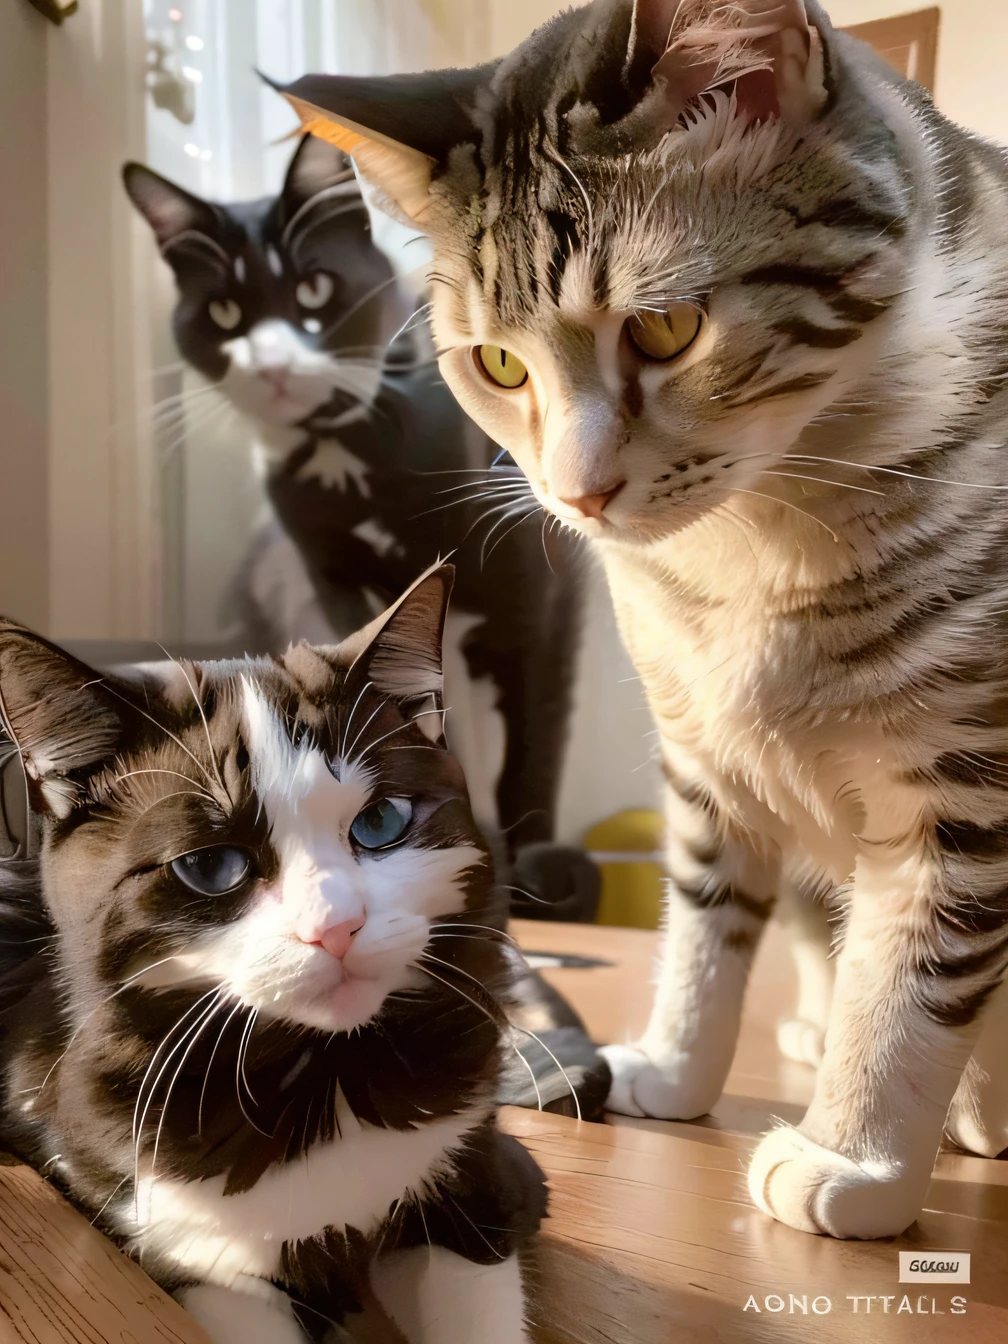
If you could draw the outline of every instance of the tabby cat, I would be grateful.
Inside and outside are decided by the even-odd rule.
[[[393,609],[337,647],[293,646],[284,657],[201,664],[172,662],[137,668],[129,678],[102,675],[26,629],[0,621],[0,716],[24,763],[32,804],[44,822],[41,860],[0,866],[1,1141],[45,1173],[204,1325],[216,1344],[339,1340],[514,1344],[526,1340],[520,1263],[545,1207],[542,1175],[524,1149],[494,1128],[502,1045],[498,999],[510,977],[506,940],[485,924],[494,866],[471,812],[462,773],[442,738],[441,639],[452,573],[447,565],[425,575]]]
[[[520,471],[506,464],[490,469],[500,449],[463,414],[436,371],[422,312],[414,313],[388,259],[372,240],[367,209],[349,160],[340,150],[307,135],[292,158],[280,196],[226,206],[202,201],[138,163],[125,166],[124,179],[130,198],[150,225],[178,286],[173,326],[178,349],[188,364],[217,386],[249,423],[273,518],[253,543],[238,590],[244,647],[277,652],[293,639],[342,637],[387,604],[438,556],[455,555],[458,576],[445,647],[452,744],[466,772],[477,819],[502,838],[511,857],[524,850],[514,882],[540,900],[597,897],[598,876],[583,854],[570,848],[550,849],[569,713],[579,626],[580,588],[572,538],[551,532]]]
[[[443,373],[464,406],[524,469],[541,503],[594,544],[604,561],[624,637],[650,696],[668,785],[668,920],[664,964],[651,1023],[637,1045],[611,1047],[613,1109],[659,1117],[698,1117],[718,1100],[733,1054],[747,975],[767,917],[778,900],[796,928],[802,1002],[780,1034],[786,1052],[820,1065],[813,1100],[801,1125],[774,1128],[754,1153],[749,1188],[760,1207],[794,1227],[848,1238],[898,1234],[921,1210],[943,1128],[973,1152],[993,1154],[1008,1145],[1004,973],[1008,957],[1008,523],[1005,516],[1008,340],[1002,297],[1008,278],[1008,173],[1002,151],[945,121],[924,92],[832,25],[815,0],[600,0],[554,19],[503,60],[477,69],[381,80],[307,76],[285,90],[309,128],[347,148],[397,212],[431,234],[438,278],[434,319]]]

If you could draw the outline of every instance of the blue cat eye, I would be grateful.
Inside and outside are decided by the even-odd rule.
[[[184,885],[201,895],[213,896],[226,894],[240,886],[246,879],[252,866],[250,857],[244,850],[229,846],[215,846],[191,852],[176,859],[170,865],[172,871]]]
[[[392,844],[404,834],[412,819],[412,804],[408,798],[383,798],[365,807],[356,817],[350,827],[351,835],[363,848],[373,850]]]

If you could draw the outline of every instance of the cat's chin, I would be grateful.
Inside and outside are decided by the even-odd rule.
[[[615,517],[576,519],[569,518],[549,510],[562,524],[576,535],[591,541],[620,546],[645,546],[662,542],[700,520],[714,508],[713,503],[709,508],[679,507],[672,512],[656,513],[641,511]]]
[[[327,1032],[350,1032],[362,1026],[375,1017],[394,986],[385,979],[369,979],[346,976],[338,983],[323,990],[292,995],[279,1002],[265,1005],[262,1010],[264,1014]]]

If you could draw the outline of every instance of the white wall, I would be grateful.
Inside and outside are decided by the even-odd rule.
[[[90,0],[61,26],[47,25],[47,136],[43,157],[48,177],[48,241],[50,400],[49,448],[50,626],[55,638],[150,638],[160,630],[158,517],[155,506],[149,444],[149,342],[139,338],[146,301],[144,239],[118,178],[123,161],[143,155],[145,43],[142,6],[135,0]]]
[[[5,184],[0,210],[0,611],[43,630],[48,628],[47,312],[46,231],[46,21],[26,3],[0,3],[0,181]]]
[[[1008,0],[947,0],[941,7],[936,96],[939,106],[953,120],[993,138],[1008,142],[1008,81],[1005,77],[1005,59],[1008,54]],[[495,55],[509,50],[544,20],[567,6],[550,0],[509,0],[508,5],[492,5],[490,43]],[[859,23],[929,7],[926,0],[826,0],[824,6],[837,26]]]
[[[997,140],[1008,142],[1008,82],[1005,78],[1004,60],[1008,52],[1008,4],[1003,0],[948,0],[940,6],[941,14],[935,95],[939,107],[952,120]],[[859,23],[924,7],[926,4],[895,4],[890,0],[831,0],[825,5],[836,26]]]

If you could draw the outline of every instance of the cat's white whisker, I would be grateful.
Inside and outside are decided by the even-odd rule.
[[[388,702],[387,697],[382,697],[379,704],[374,710],[364,724],[355,737],[353,742],[344,754],[346,760],[351,761],[353,758],[353,754],[358,742],[376,716],[387,706]]]
[[[520,474],[509,473],[505,479],[498,481],[489,480],[482,483],[486,487],[485,491],[479,489],[473,497],[479,497],[483,493],[490,493],[503,486],[519,485],[528,492],[530,488],[526,478]],[[481,483],[470,480],[469,481],[449,486],[435,492],[436,495],[444,495],[472,491],[474,487],[479,487]]]
[[[763,470],[762,474],[768,476],[774,476],[785,479],[803,480],[821,485],[827,485],[839,489],[844,489],[862,493],[871,494],[884,498],[884,492],[854,485],[790,471],[778,471],[768,468]]]
[[[496,527],[500,525],[500,521],[506,521],[515,514],[505,515],[504,519],[497,522],[484,540],[480,558],[481,567],[492,556],[493,552],[506,538],[512,532],[524,522],[533,517],[537,516],[541,511],[541,506],[536,503],[533,507],[527,508],[515,522],[500,535],[487,552],[485,548]]]
[[[130,1180],[129,1173],[116,1184],[107,1198],[90,1221],[91,1225],[95,1226],[102,1215],[122,1186]]]
[[[113,696],[129,706],[133,710],[147,720],[172,741],[193,761],[201,772],[212,789],[216,782],[196,755],[186,747],[180,739],[150,714],[143,710],[120,693],[104,679],[99,679],[99,683]]]
[[[499,1022],[489,1011],[483,1008],[485,1015],[498,1026],[507,1025],[512,1029],[535,1040],[556,1066],[567,1085],[574,1101],[578,1121],[582,1118],[579,1098],[566,1072],[554,1054],[535,1032],[507,1021],[502,1009],[502,1018]],[[445,961],[426,951],[423,959],[433,961],[444,968],[461,974],[484,992],[488,993],[485,986],[473,976],[462,968]],[[422,970],[471,1002],[475,1007],[482,1007],[477,1002],[464,994],[462,990],[437,975],[420,962],[413,962]]]
[[[954,480],[950,478],[920,475],[902,468],[850,461],[838,458],[818,458],[803,454],[790,454],[786,460],[792,460],[800,462],[821,462],[854,468],[870,473],[874,472],[928,484],[941,485],[959,488],[988,491],[993,493],[1008,491],[1008,484],[1002,484]]]
[[[479,930],[489,937],[497,937],[518,948],[519,944],[510,934],[491,925],[487,925],[457,922],[452,920],[436,922],[431,925],[432,930],[450,932],[457,929]]]
[[[177,797],[200,797],[213,803],[215,807],[219,805],[216,799],[198,789],[180,790],[161,795],[150,803],[139,815],[138,820],[144,818],[157,807]]]
[[[138,1140],[138,1120],[148,1078],[157,1066],[161,1052],[194,1011],[202,1004],[217,993],[218,986],[216,986],[191,1004],[169,1029],[153,1052],[149,1063],[138,1089],[133,1118],[132,1138],[135,1145]],[[161,1072],[149,1091],[152,1096]],[[173,1050],[169,1055],[169,1060],[174,1055]]]
[[[534,1070],[531,1065],[521,1052],[517,1045],[512,1040],[509,1044],[511,1049],[515,1055],[520,1061],[530,1076],[537,1101],[537,1108],[541,1113],[544,1108],[540,1089]]]
[[[209,1009],[203,1009],[198,1015],[196,1021],[186,1026],[180,1039],[168,1052],[144,1097],[147,1080],[158,1062],[161,1051],[195,1010],[219,992],[217,986],[194,1002],[173,1025],[157,1047],[138,1090],[133,1123],[134,1167],[133,1175],[135,1211],[138,1224],[140,1220],[139,1202],[140,1192],[140,1155],[146,1119],[157,1092],[161,1080],[178,1052],[186,1047],[191,1035]]]
[[[150,1165],[150,1178],[152,1185],[155,1178],[158,1150],[173,1088],[181,1073],[187,1059],[202,1033],[227,998],[227,989],[220,985],[215,996],[200,1020],[195,1030],[190,1033],[186,1047],[176,1068],[169,1082],[161,1108]]]
[[[451,710],[447,707],[443,709],[433,709],[419,712],[411,715],[408,721],[391,730],[367,746],[357,760],[356,764],[361,767],[369,752],[393,735],[412,726],[417,719],[431,715],[445,716]]]
[[[832,536],[834,540],[838,540],[837,534],[823,521],[789,501],[756,490],[734,486],[722,487],[732,494],[736,493],[748,495],[791,509],[819,526]]]
[[[233,1007],[222,1028],[211,1052],[201,1089],[197,1113],[197,1133],[202,1137],[203,1119],[203,1110],[206,1092],[217,1051],[221,1044],[232,1020],[245,1005],[239,998]]]
[[[338,746],[338,755],[341,760],[345,760],[347,756],[345,747],[347,738],[349,734],[355,713],[361,701],[368,690],[373,689],[373,683],[368,679],[361,689],[352,707],[345,726],[342,740]]]
[[[168,460],[185,445],[194,441],[236,414],[234,407],[226,401],[220,401],[200,417],[194,417],[174,427],[177,431],[170,440],[159,443],[158,449],[163,464],[167,464]]]
[[[194,684],[182,662],[169,654],[162,644],[157,645],[181,672],[188,686],[201,719],[216,780],[224,796],[228,796],[227,788],[222,777],[210,733],[209,726],[201,699],[198,695]]]
[[[142,768],[114,775],[114,782],[121,783],[131,778],[154,775],[165,775],[181,779],[194,786],[194,790],[211,802],[216,802],[215,798],[190,777],[181,772],[165,768]]]
[[[469,1216],[458,1202],[453,1196],[449,1195],[452,1203],[458,1211],[476,1232],[481,1239],[498,1259],[503,1261],[507,1257],[497,1250],[487,1238],[483,1232]]]
[[[420,518],[458,506],[470,504],[484,500],[505,499],[519,499],[530,495],[526,483],[517,483],[487,490],[480,490],[463,497],[436,505],[415,515],[414,518]]]
[[[90,1010],[78,1024],[63,1050],[51,1066],[37,1089],[28,1089],[36,1092],[36,1099],[40,1097],[47,1083],[74,1043],[81,1031],[93,1015],[109,1002],[151,971],[176,959],[177,954],[172,954],[145,967],[131,976]]]
[[[244,1083],[250,1100],[254,1106],[258,1105],[249,1088],[244,1068],[245,1056],[258,1013],[254,1007],[250,1012],[248,1020],[244,1027],[237,1052],[235,1072],[235,1084],[238,1103],[243,1116],[250,1125],[262,1135],[267,1138],[272,1138],[272,1134],[262,1129],[247,1111],[242,1097],[241,1086]]]

